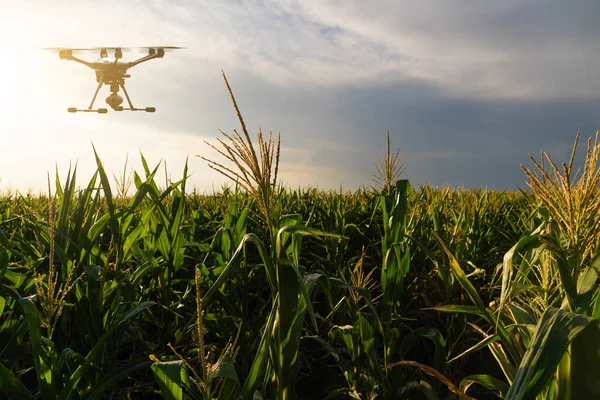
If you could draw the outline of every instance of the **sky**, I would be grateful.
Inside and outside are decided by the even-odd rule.
[[[65,177],[70,165],[77,164],[79,185],[85,186],[96,170],[94,147],[108,172],[121,173],[126,163],[141,174],[140,153],[153,165],[165,163],[169,180],[181,179],[186,159],[192,174],[187,185],[205,193],[220,189],[226,180],[197,155],[223,161],[207,144],[240,127],[220,71],[224,70],[253,139],[260,125],[265,134],[281,132],[280,183],[291,188],[312,187],[328,190],[351,190],[373,184],[377,157],[385,152],[385,130],[389,128],[392,151],[400,151],[406,169],[403,175],[414,185],[507,189],[526,188],[526,176],[519,164],[532,167],[528,154],[539,158],[540,151],[547,151],[556,162],[567,161],[578,130],[583,142],[600,128],[600,3],[594,0],[509,0],[488,3],[477,0],[411,1],[386,0],[220,1],[196,0],[164,1],[66,1],[0,0],[0,75],[4,77],[0,94],[0,191],[47,191],[48,174]],[[125,83],[135,107],[156,106],[157,113],[67,113],[67,107],[87,107],[96,87],[94,71],[42,49],[48,47],[90,47],[94,46],[182,46],[186,49],[167,52],[166,57],[134,67]],[[110,89],[103,87],[96,104],[102,107]],[[91,61],[98,56],[91,52],[80,56]],[[138,58],[142,53],[125,53],[125,58]]]

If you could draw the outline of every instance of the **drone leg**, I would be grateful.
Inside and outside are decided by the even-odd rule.
[[[120,82],[119,84],[123,91],[129,104],[130,108],[132,111],[135,110],[135,109],[132,103],[128,94],[127,90],[126,90],[123,82]]]
[[[94,94],[92,101],[89,106],[88,109],[91,110],[95,101],[96,98],[100,89],[104,83],[103,80],[100,80],[98,84],[97,88]]]
[[[125,94],[125,95],[129,104],[129,110],[134,111],[144,111],[152,113],[153,113],[157,110],[154,107],[136,108],[133,105],[128,94],[127,90],[126,90],[123,82],[120,82],[120,86]]]

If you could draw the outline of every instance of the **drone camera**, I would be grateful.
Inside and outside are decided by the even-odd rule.
[[[115,109],[121,105],[123,101],[123,99],[120,95],[115,92],[113,92],[106,98],[106,102],[111,108]]]

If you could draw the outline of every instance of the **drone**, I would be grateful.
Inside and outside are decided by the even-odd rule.
[[[91,102],[87,109],[79,109],[75,107],[68,108],[68,112],[72,113],[81,112],[95,112],[101,114],[105,114],[108,112],[107,108],[101,108],[93,109],[94,103],[99,92],[103,85],[109,85],[111,94],[106,99],[106,103],[115,111],[143,111],[152,113],[156,111],[156,107],[151,107],[137,108],[133,106],[129,95],[125,87],[125,79],[131,76],[126,72],[131,68],[144,62],[159,58],[163,58],[165,54],[165,50],[178,49],[182,49],[182,47],[169,46],[159,46],[157,47],[145,47],[141,48],[148,51],[147,55],[133,61],[127,61],[123,60],[123,51],[131,48],[113,47],[79,48],[47,48],[46,50],[52,51],[58,53],[60,59],[74,61],[84,65],[94,70],[96,77],[97,87]],[[86,61],[75,56],[74,53],[97,51],[99,50],[101,56],[95,61]],[[122,105],[124,99],[118,94],[121,88],[127,100],[129,107],[125,109]],[[109,51],[114,52],[114,56],[109,56]]]

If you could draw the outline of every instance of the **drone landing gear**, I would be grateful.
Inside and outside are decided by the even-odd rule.
[[[156,109],[155,107],[135,108],[124,108],[121,106],[117,106],[119,107],[114,108],[114,111],[143,111],[151,113],[153,113],[157,110]]]
[[[67,108],[69,113],[84,112],[96,112],[100,114],[104,114],[108,113],[108,110],[105,108],[99,108],[95,110],[91,109],[78,109],[74,107]]]
[[[78,109],[74,107],[68,108],[68,112],[72,113],[81,112],[96,112],[100,114],[105,114],[109,111],[105,108],[92,109],[100,88],[105,84],[110,84],[111,90],[111,94],[106,99],[106,103],[115,111],[143,111],[153,113],[157,110],[155,107],[138,108],[134,107],[122,80],[115,80],[111,82],[106,82],[100,79],[97,87],[91,102],[87,109]],[[125,95],[130,108],[124,108],[121,104],[123,101],[122,97],[118,94],[119,88],[123,89]]]
[[[93,105],[95,101],[99,91],[103,84],[103,82],[101,79],[96,89],[92,100],[88,108],[89,109],[78,109],[75,107],[68,108],[68,112],[72,113],[81,112],[96,112],[100,114],[105,114],[109,111],[105,108],[99,108],[95,110],[92,109]]]
[[[152,113],[157,110],[153,107],[138,108],[134,107],[132,103],[128,93],[124,85],[123,81],[117,82],[111,82],[111,95],[107,99],[107,103],[116,111],[143,111]],[[119,87],[122,89],[129,105],[129,108],[124,108],[120,105],[122,102],[122,98],[118,94]],[[110,99],[112,97],[118,98],[118,105],[115,101],[112,105]]]

